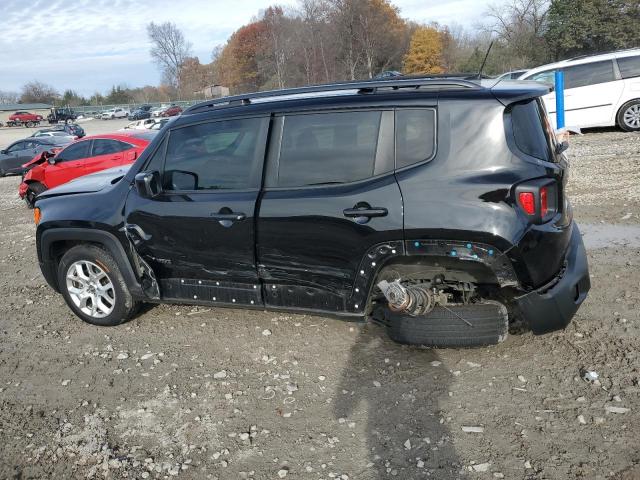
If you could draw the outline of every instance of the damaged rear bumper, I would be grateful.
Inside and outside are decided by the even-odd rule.
[[[541,334],[566,327],[586,297],[590,287],[590,280],[586,252],[578,227],[574,223],[571,239],[567,252],[564,270],[561,274],[544,287],[515,299],[518,306],[535,334]]]

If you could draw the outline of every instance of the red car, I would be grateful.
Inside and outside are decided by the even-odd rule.
[[[180,106],[174,105],[173,105],[164,110],[161,114],[161,117],[169,117],[179,115],[183,110]]]
[[[43,120],[43,116],[24,111],[17,111],[9,117],[9,121],[8,124],[15,124],[13,125],[24,124],[30,126],[38,123]]]
[[[32,206],[38,194],[48,189],[58,186],[78,177],[110,168],[133,163],[152,140],[157,132],[153,131],[131,131],[85,137],[67,146],[54,155],[39,155],[22,167],[30,168],[24,176],[19,188],[19,194],[21,198],[25,199],[28,205]]]

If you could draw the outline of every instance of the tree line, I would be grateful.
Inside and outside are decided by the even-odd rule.
[[[0,92],[0,103],[13,101],[59,103],[72,105],[144,102],[204,98],[203,88],[215,84],[227,86],[234,93],[339,81],[371,78],[386,71],[396,71],[406,74],[471,73],[478,72],[491,40],[494,44],[483,73],[491,75],[517,69],[528,68],[574,56],[640,46],[640,3],[636,0],[508,0],[488,6],[479,24],[472,28],[434,23],[421,24],[402,17],[401,12],[390,0],[298,0],[298,5],[290,9],[275,5],[260,11],[252,21],[233,32],[225,44],[213,47],[210,63],[202,63],[192,52],[192,46],[178,27],[171,22],[147,24],[147,33],[152,46],[149,54],[162,72],[161,85],[136,88],[115,85],[109,92],[85,98],[68,89],[62,94],[39,82],[29,82],[20,93]]]

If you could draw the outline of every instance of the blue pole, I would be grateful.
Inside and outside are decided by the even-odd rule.
[[[555,73],[556,114],[556,128],[559,129],[565,127],[565,120],[564,97],[564,76],[562,70],[556,70]]]

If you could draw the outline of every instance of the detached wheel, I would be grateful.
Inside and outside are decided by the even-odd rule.
[[[118,325],[131,318],[138,311],[139,303],[134,300],[129,291],[115,260],[107,251],[100,247],[92,245],[78,245],[67,251],[60,261],[58,268],[58,284],[66,302],[73,312],[84,321],[91,324],[102,326],[113,326]]]
[[[34,182],[29,184],[27,191],[24,198],[29,208],[33,208],[35,203],[36,197],[47,189],[46,186],[39,182]]]
[[[617,122],[621,129],[625,131],[640,131],[640,99],[636,99],[628,102],[623,105],[618,112],[617,117]]]
[[[508,332],[508,314],[505,306],[497,302],[478,303],[480,304],[454,305],[445,307],[437,306],[428,314],[414,317],[394,312],[384,307],[384,321],[389,337],[396,342],[404,344],[432,346],[439,347],[465,347],[491,345],[499,343],[506,339]]]

